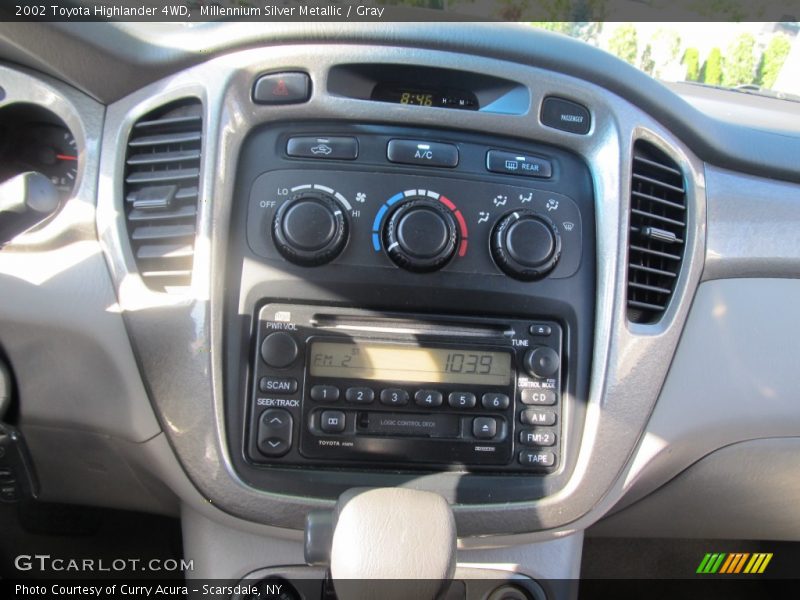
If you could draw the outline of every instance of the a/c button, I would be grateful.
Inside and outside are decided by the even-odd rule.
[[[437,167],[446,167],[451,168],[457,166],[459,161],[459,155],[457,147],[452,144],[419,140],[408,140],[397,139],[388,141],[387,156],[389,162]]]

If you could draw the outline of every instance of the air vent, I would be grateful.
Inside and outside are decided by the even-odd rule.
[[[175,102],[151,112],[135,123],[128,141],[124,187],[125,211],[129,236],[139,272],[147,286],[158,291],[169,291],[190,285],[194,251],[202,138],[202,106],[198,100],[192,99]]]
[[[650,144],[639,140],[634,145],[632,172],[627,304],[629,321],[640,323],[653,323],[658,321],[666,308],[675,287],[684,254],[687,216],[686,209],[686,195],[683,174],[676,163],[661,151]]]

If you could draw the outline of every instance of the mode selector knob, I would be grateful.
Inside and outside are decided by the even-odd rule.
[[[306,266],[320,265],[331,261],[339,254],[346,244],[348,232],[347,221],[341,207],[332,197],[322,193],[303,193],[292,198],[279,207],[272,224],[272,236],[277,249],[286,259],[294,263]]]
[[[560,358],[558,353],[552,348],[545,346],[539,346],[526,352],[524,359],[524,365],[527,372],[532,376],[539,378],[549,378],[556,374],[560,365]]]
[[[387,254],[397,265],[410,271],[423,272],[434,271],[444,266],[453,256],[458,242],[457,225],[452,213],[438,203],[422,199],[406,201],[390,215],[384,228],[383,239]]]
[[[507,215],[500,220],[492,233],[491,244],[492,255],[497,265],[507,274],[517,279],[529,281],[541,278],[554,268],[560,256],[561,242],[557,229],[547,217],[528,211],[518,210]]]

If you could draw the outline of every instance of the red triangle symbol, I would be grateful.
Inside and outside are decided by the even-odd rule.
[[[283,79],[277,81],[271,93],[275,96],[289,96],[289,91],[286,84]]]

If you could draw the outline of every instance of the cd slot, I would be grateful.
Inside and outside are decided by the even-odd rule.
[[[515,332],[510,325],[494,323],[478,323],[429,321],[377,316],[318,314],[311,319],[311,324],[317,329],[347,333],[382,334],[434,337],[446,337],[451,339],[455,336],[469,338],[502,340],[512,338]]]

